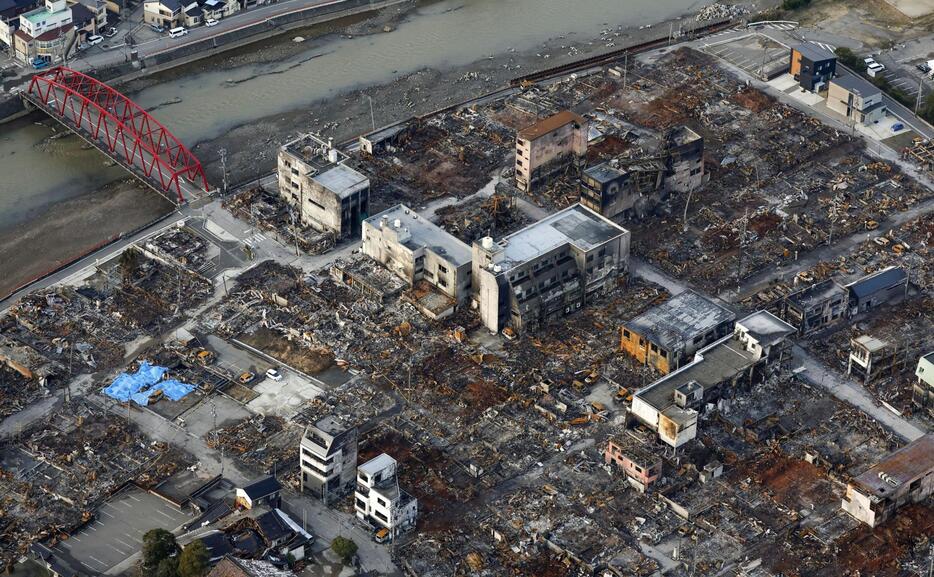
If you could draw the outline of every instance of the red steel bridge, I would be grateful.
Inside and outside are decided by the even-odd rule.
[[[23,97],[71,130],[161,194],[181,204],[210,190],[203,167],[198,159],[167,129],[146,111],[124,95],[97,79],[68,68],[60,66],[35,75]]]

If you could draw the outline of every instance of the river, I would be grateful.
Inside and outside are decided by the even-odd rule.
[[[420,7],[391,33],[307,42],[307,49],[275,64],[256,64],[173,77],[131,96],[165,123],[183,142],[192,143],[216,138],[234,127],[267,116],[300,108],[313,102],[355,88],[384,83],[419,69],[461,66],[495,54],[534,50],[548,40],[578,42],[598,36],[601,30],[618,26],[633,27],[659,22],[697,9],[710,2],[702,0],[446,0]],[[105,167],[104,159],[72,137],[49,142],[50,129],[25,120],[0,127],[0,231],[21,223],[54,204],[92,190],[123,175],[118,169]],[[541,67],[549,65],[543,53]]]

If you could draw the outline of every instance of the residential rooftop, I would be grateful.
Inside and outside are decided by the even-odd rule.
[[[793,49],[799,52],[806,58],[814,62],[822,61],[836,58],[835,54],[815,44],[808,42],[804,42],[794,46]]]
[[[854,479],[854,483],[871,494],[883,498],[894,493],[895,489],[904,485],[908,485],[934,470],[934,433],[928,433],[889,455],[881,461]]]
[[[469,246],[437,225],[417,214],[417,212],[404,205],[399,204],[367,219],[365,221],[375,228],[379,229],[383,226],[395,227],[410,234],[409,238],[402,243],[411,250],[427,249],[457,266],[468,264],[472,261],[472,252]]]
[[[787,299],[802,308],[807,308],[823,302],[832,297],[836,293],[844,293],[845,289],[837,284],[833,279],[827,279],[796,291],[788,295]]]
[[[751,314],[736,323],[742,328],[763,347],[769,347],[780,342],[790,335],[796,332],[794,327],[783,321],[768,311],[762,310]]]
[[[881,92],[881,89],[867,81],[855,75],[843,73],[831,80],[831,83],[841,87],[852,93],[856,94],[865,98]]]
[[[716,327],[722,323],[734,320],[735,316],[732,312],[691,290],[687,290],[648,310],[626,323],[627,327],[651,341],[661,345],[668,350],[674,349],[692,339],[697,335],[704,333]]]
[[[392,466],[396,464],[396,460],[386,453],[382,453],[363,464],[358,467],[359,472],[372,476],[388,467]]]
[[[845,286],[859,299],[879,291],[907,282],[907,275],[904,269],[900,267],[891,266],[866,276]]]

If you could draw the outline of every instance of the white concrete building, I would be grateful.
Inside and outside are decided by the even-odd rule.
[[[439,303],[435,308],[427,304],[418,307],[435,318],[440,318],[453,312],[454,306],[462,304],[471,295],[471,250],[469,246],[407,207],[400,204],[365,220],[363,226],[363,252],[386,267],[408,283],[410,287],[423,280],[448,297],[449,301]]]
[[[355,495],[355,509],[357,517],[375,526],[389,529],[391,536],[397,536],[406,530],[415,526],[418,510],[417,499],[400,489],[397,476],[397,461],[390,456],[384,453],[357,467],[357,485]]]
[[[313,495],[325,503],[329,503],[335,498],[350,492],[353,488],[356,474],[358,432],[356,427],[346,427],[332,416],[326,416],[313,425],[306,428],[300,446],[301,490]]]
[[[19,28],[13,35],[14,56],[22,63],[27,64],[38,58],[51,63],[62,62],[75,39],[72,10],[65,0],[46,0],[43,7],[19,15]]]

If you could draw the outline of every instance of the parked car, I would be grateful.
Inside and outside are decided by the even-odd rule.
[[[177,38],[182,36],[187,35],[188,31],[185,27],[178,27],[170,30],[168,35],[172,38]]]
[[[162,33],[165,32],[165,28],[161,26],[154,24],[150,24],[150,28],[154,31],[158,33]]]
[[[385,543],[389,538],[389,529],[385,528],[381,528],[374,533],[374,541],[380,544]]]
[[[885,70],[884,66],[878,63],[875,63],[867,67],[867,74],[871,77],[875,77]]]
[[[278,382],[282,381],[283,377],[281,373],[275,368],[270,368],[265,373],[267,378],[272,380]]]
[[[35,58],[31,64],[34,69],[41,69],[49,66],[49,62],[41,58]]]
[[[111,38],[117,35],[118,33],[117,29],[112,27],[110,27],[104,32],[104,36],[107,38]]]
[[[243,373],[238,377],[238,381],[242,384],[247,384],[251,382],[255,379],[255,373],[247,371]]]
[[[86,42],[89,46],[93,46],[100,43],[105,39],[101,36],[97,35],[92,35],[87,37]]]
[[[928,65],[927,63],[920,63],[916,65],[916,67],[919,71],[923,73],[927,73],[931,71],[931,69]]]
[[[212,19],[208,19],[204,22],[206,27],[211,27],[216,26],[219,22],[218,20],[211,18]]]

